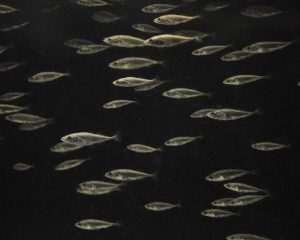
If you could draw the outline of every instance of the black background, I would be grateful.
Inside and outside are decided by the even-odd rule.
[[[1,45],[13,43],[15,47],[0,55],[0,61],[26,61],[25,65],[11,71],[0,73],[0,92],[27,91],[32,94],[16,101],[16,104],[31,106],[28,112],[55,119],[55,124],[33,132],[22,132],[17,130],[17,126],[0,117],[1,178],[2,176],[0,238],[5,240],[122,239],[162,239],[169,240],[222,239],[231,234],[243,232],[265,236],[274,239],[289,239],[299,235],[299,201],[297,183],[299,179],[299,155],[298,151],[300,90],[296,83],[300,80],[300,45],[298,41],[283,50],[268,54],[255,56],[239,62],[223,62],[219,59],[222,54],[254,42],[266,40],[289,41],[299,39],[300,15],[298,1],[233,1],[233,6],[215,13],[203,13],[203,19],[180,26],[160,27],[167,32],[183,29],[191,29],[216,33],[213,37],[208,38],[202,43],[192,43],[168,49],[141,48],[135,49],[112,48],[94,55],[77,55],[73,49],[64,46],[63,41],[72,38],[83,38],[100,43],[104,37],[117,34],[126,34],[147,38],[147,34],[140,33],[130,27],[135,23],[150,23],[155,15],[142,13],[139,9],[155,0],[134,0],[102,8],[120,14],[122,20],[109,24],[101,24],[92,20],[91,15],[99,8],[84,8],[66,1],[59,2],[60,8],[51,13],[41,12],[43,8],[55,5],[56,1],[36,0],[29,1],[8,0],[0,2],[22,9],[22,11],[0,16],[1,24],[16,24],[30,20],[30,25],[12,32],[0,33]],[[272,197],[250,206],[232,209],[242,215],[225,219],[211,219],[201,216],[201,211],[211,207],[210,202],[218,198],[237,195],[217,184],[205,181],[204,177],[210,173],[223,168],[238,168],[257,171],[257,175],[244,176],[239,181],[270,190]],[[76,185],[83,181],[96,179],[105,180],[103,176],[106,171],[118,168],[129,168],[151,172],[158,171],[159,176],[157,180],[150,179],[129,183],[122,191],[102,196],[87,196],[76,193]],[[60,136],[79,131],[101,132],[110,135],[120,132],[122,136],[122,143],[111,142],[65,154],[52,153],[48,149],[60,140]],[[209,107],[227,107],[253,111],[259,108],[262,114],[233,122],[220,122],[209,119],[192,119],[188,116],[195,110]],[[179,148],[166,148],[163,153],[146,155],[133,153],[125,150],[127,144],[140,143],[160,147],[166,139],[181,135],[204,135],[203,139]],[[150,92],[135,92],[131,89],[117,88],[110,83],[124,76],[159,77],[167,82],[162,86]],[[142,70],[126,72],[106,67],[112,60],[129,56],[141,56],[165,61],[165,66],[157,66]],[[240,9],[254,3],[269,3],[287,13],[264,19],[253,19],[241,16]],[[183,100],[169,99],[161,96],[162,91],[175,87],[186,87],[212,93],[214,97]],[[115,227],[102,231],[85,231],[74,227],[74,223],[85,218],[95,218],[123,222],[123,227]],[[223,85],[222,80],[234,74],[251,74],[272,75],[272,78],[247,85],[236,87]],[[27,83],[27,78],[35,73],[49,70],[70,72],[71,77],[40,85]],[[208,57],[194,57],[190,53],[197,48],[208,44],[233,44],[232,48]],[[273,152],[259,152],[250,148],[251,143],[264,140],[290,144],[291,148]],[[151,201],[181,202],[183,208],[162,212],[150,212],[142,206]],[[58,172],[53,169],[60,161],[78,157],[92,157],[90,161],[77,168],[64,172]],[[111,111],[102,108],[103,103],[115,99],[135,99],[139,104]],[[199,14],[207,1],[199,1],[178,9],[172,12],[190,15]],[[35,167],[27,172],[18,172],[12,169],[12,165],[17,162],[33,163]]]

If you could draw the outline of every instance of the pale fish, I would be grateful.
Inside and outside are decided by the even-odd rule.
[[[267,192],[267,191],[253,186],[242,183],[230,182],[231,183],[226,183],[225,182],[224,187],[232,191],[234,191],[240,193],[252,193],[263,192]]]
[[[14,12],[19,11],[20,11],[20,10],[10,6],[2,4],[0,4],[0,14],[5,14]]]
[[[212,218],[223,218],[232,216],[236,215],[238,215],[240,214],[236,213],[230,211],[219,209],[207,209],[205,210],[200,213],[204,216]]]
[[[46,126],[54,122],[52,119],[48,119],[42,122],[30,123],[28,123],[20,124],[18,127],[19,130],[24,131],[32,131],[37,130]]]
[[[27,95],[29,95],[29,93],[25,92],[9,92],[7,93],[6,93],[0,96],[0,101],[6,101],[6,102],[15,100]]]
[[[50,148],[50,151],[53,152],[60,153],[64,153],[74,151],[82,148],[82,146],[78,145],[71,144],[63,142],[60,142],[56,144]]]
[[[197,56],[205,56],[213,54],[221,51],[233,45],[210,45],[212,46],[208,46],[202,47],[197,49],[192,52],[192,55]]]
[[[162,151],[162,149],[158,148],[153,148],[153,147],[141,144],[131,144],[126,147],[126,148],[131,151],[139,153],[150,153],[160,151]]]
[[[249,6],[244,9],[241,13],[244,16],[255,18],[264,18],[269,17],[283,13],[282,11],[270,6],[258,5],[252,5],[254,6]]]
[[[24,62],[0,62],[0,72],[4,72],[15,69],[16,68],[24,64]]]
[[[126,48],[143,47],[147,45],[143,42],[146,40],[140,38],[127,35],[113,35],[115,36],[110,36],[103,39],[103,42],[112,46]]]
[[[105,1],[101,0],[76,0],[75,3],[81,6],[90,7],[96,7],[105,6],[109,4]]]
[[[75,223],[75,226],[78,228],[85,230],[96,230],[105,229],[114,226],[121,226],[121,224],[116,222],[117,223],[105,221],[104,220],[92,219],[86,219]]]
[[[160,81],[159,79],[155,78],[154,81],[149,82],[135,87],[134,90],[138,92],[148,91],[153,89],[165,83],[163,82],[165,81]]]
[[[106,11],[99,11],[97,12],[92,15],[92,19],[97,22],[102,23],[111,23],[117,21],[121,19],[121,17],[113,13]]]
[[[52,81],[60,78],[66,76],[70,76],[70,74],[69,73],[53,72],[42,72],[35,74],[29,78],[28,77],[28,82],[35,83],[43,83]]]
[[[126,77],[118,79],[114,81],[113,80],[113,85],[120,87],[130,87],[145,86],[145,84],[151,84],[157,81],[157,78],[152,79],[148,79],[137,77],[133,77],[129,76],[131,77]]]
[[[207,117],[207,114],[211,112],[217,110],[215,109],[201,109],[199,110],[198,110],[194,112],[189,116],[192,118],[202,118]]]
[[[147,24],[134,24],[133,23],[132,28],[141,32],[148,33],[160,33],[163,31],[158,28],[154,26]]]
[[[62,137],[61,140],[63,142],[79,146],[89,146],[95,144],[99,144],[104,142],[113,140],[118,141],[119,141],[120,136],[117,134],[116,134],[112,136],[108,136],[101,134],[86,132],[78,132],[76,133],[69,134],[67,135]]]
[[[196,140],[197,139],[201,139],[204,137],[200,136],[178,136],[180,137],[175,137],[168,140],[163,143],[167,146],[174,146],[172,147],[181,146],[187,144]]]
[[[13,165],[13,169],[19,171],[25,171],[30,169],[34,167],[34,165],[30,165],[25,163],[17,163]]]
[[[243,60],[252,56],[256,54],[248,52],[247,52],[243,50],[236,50],[238,51],[233,51],[222,56],[221,59],[223,61],[227,61],[225,62],[232,61],[238,61]]]
[[[163,93],[162,95],[169,98],[180,99],[184,99],[198,97],[206,96],[210,96],[210,94],[201,92],[197,90],[185,88],[174,88],[176,89],[171,89],[164,92]]]
[[[160,35],[154,36],[144,41],[145,44],[154,47],[162,48],[167,47],[172,47],[189,42],[198,40],[196,39],[198,38],[182,36],[178,35],[170,34],[162,34]]]
[[[146,13],[150,13],[154,14],[159,13],[164,13],[175,9],[183,5],[163,4],[165,3],[156,3],[158,4],[153,4],[146,6],[142,8],[142,11]]]
[[[130,169],[115,169],[117,170],[112,170],[105,173],[105,177],[106,177],[113,180],[120,181],[133,181],[140,180],[146,178],[156,178],[156,173],[148,173],[134,170]]]
[[[73,159],[64,161],[57,165],[54,169],[58,171],[62,171],[71,169],[76,167],[82,164],[88,160],[90,159],[86,158],[84,159]]]
[[[271,239],[256,235],[250,234],[241,233],[237,234],[234,234],[226,237],[227,240],[271,240]]]
[[[185,23],[196,19],[200,19],[200,17],[199,15],[193,16],[187,16],[181,15],[172,14],[168,15],[164,15],[154,19],[154,23],[162,25],[177,25]]]
[[[252,204],[253,204],[264,199],[268,197],[270,197],[270,195],[247,195],[239,197],[233,199],[231,202],[231,206],[246,206]]]
[[[92,44],[94,45],[87,45],[83,46],[75,51],[77,52],[75,53],[82,55],[88,55],[93,54],[104,51],[105,50],[111,47],[107,45],[96,44]]]
[[[77,49],[79,49],[86,46],[92,45],[96,45],[97,44],[93,42],[88,40],[77,38],[73,38],[75,39],[70,39],[65,41],[64,44],[69,47]]]
[[[118,59],[110,63],[109,66],[110,67],[114,69],[128,70],[132,70],[139,69],[151,66],[153,65],[164,64],[162,61],[158,61],[146,58],[138,57],[128,57],[124,58]]]
[[[252,148],[257,150],[264,151],[270,151],[277,150],[290,147],[290,145],[286,145],[272,142],[257,142],[259,143],[255,143],[251,145]]]
[[[5,119],[11,122],[22,124],[28,124],[39,123],[47,121],[51,121],[53,119],[47,119],[43,117],[37,116],[39,115],[35,115],[24,113],[14,113],[5,117]]]
[[[251,116],[255,114],[259,114],[261,112],[257,111],[254,111],[252,112],[240,110],[234,109],[229,109],[223,108],[225,109],[217,109],[208,113],[207,116],[208,117],[215,120],[226,121],[236,120],[238,119],[245,118],[249,116]]]
[[[283,49],[284,48],[290,45],[296,41],[284,41],[286,42],[280,41],[263,41],[261,42],[257,42],[249,45],[243,48],[242,50],[250,54],[259,54],[268,53]]]
[[[248,174],[256,174],[256,172],[252,171],[248,171],[237,169],[223,169],[212,173],[204,178],[208,181],[216,182],[220,182],[227,181],[240,177],[241,177]]]
[[[254,82],[262,79],[266,79],[271,78],[271,76],[253,75],[236,75],[225,79],[223,82],[223,84],[228,85],[232,85],[237,86],[246,84]]]
[[[164,202],[150,202],[145,205],[145,208],[152,211],[162,211],[169,210],[175,208],[181,207],[181,205],[179,204],[175,204]]]
[[[218,207],[227,207],[231,206],[231,200],[233,200],[233,198],[221,198],[223,199],[218,199],[211,202],[211,205]]]
[[[225,1],[216,1],[208,3],[207,3],[203,9],[205,11],[211,12],[218,11],[225,8],[229,7],[231,4]]]
[[[18,112],[28,109],[28,107],[16,106],[17,105],[4,104],[0,104],[0,115],[7,114],[15,113]]]
[[[115,109],[120,108],[127,105],[131,104],[136,103],[136,101],[128,100],[115,100],[108,102],[103,105],[103,108],[108,109]]]

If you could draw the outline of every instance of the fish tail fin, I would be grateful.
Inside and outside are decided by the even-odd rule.
[[[157,171],[152,174],[151,175],[152,178],[156,181],[158,181],[158,171]]]
[[[265,194],[266,197],[270,197],[271,199],[272,195],[269,193],[271,192],[267,189],[262,189],[262,190]]]
[[[256,175],[258,173],[255,171],[248,171],[247,173],[249,174]]]
[[[65,74],[64,72],[64,76],[71,77],[73,75],[69,72],[66,72]]]
[[[175,206],[179,208],[182,208],[182,205],[180,201],[179,200]]]
[[[164,67],[166,67],[166,62],[164,61],[157,61],[157,64],[159,64],[163,66]]]
[[[124,224],[121,222],[117,222],[115,223],[114,224],[114,225],[119,227],[123,227]]]
[[[264,75],[263,78],[266,79],[270,79],[274,77],[271,75]]]
[[[46,119],[46,121],[48,124],[52,124],[55,123],[55,119],[53,118],[50,118]]]
[[[202,19],[203,15],[200,13],[196,15],[195,14],[194,19]]]
[[[199,135],[195,137],[198,139],[203,139],[204,138],[203,135]]]
[[[121,137],[121,133],[119,132],[117,132],[113,137],[115,141],[120,143],[122,139]]]
[[[259,115],[263,114],[263,111],[259,108],[257,109],[252,113],[255,114]]]
[[[160,147],[155,150],[159,152],[164,152],[165,150],[161,147]]]

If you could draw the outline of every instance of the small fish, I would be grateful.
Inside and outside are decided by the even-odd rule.
[[[262,42],[257,42],[249,45],[243,48],[242,50],[250,54],[259,54],[268,53],[283,49],[284,48],[295,42],[293,41],[280,42],[274,41],[266,41]]]
[[[114,81],[113,80],[113,85],[120,87],[131,87],[144,86],[146,84],[150,84],[155,82],[156,80],[156,78],[152,79],[148,79],[136,77],[124,77],[126,78],[121,78]]]
[[[90,159],[85,158],[87,159],[75,159],[67,160],[63,162],[62,162],[55,167],[54,169],[58,171],[62,171],[71,169],[76,167],[82,164],[88,160]]]
[[[231,206],[246,206],[255,203],[268,197],[271,197],[268,195],[247,195],[239,197],[233,199],[231,202]]]
[[[134,170],[128,169],[119,169],[115,170],[109,171],[105,173],[105,177],[106,177],[113,180],[120,181],[133,181],[142,179],[150,177],[154,178],[156,177],[156,173],[152,173],[152,174]]]
[[[255,5],[247,7],[240,13],[243,15],[243,16],[255,18],[264,18],[269,17],[283,13],[282,11],[277,9],[273,7],[260,5]]]
[[[277,143],[269,142],[257,142],[259,143],[255,143],[251,145],[252,148],[260,151],[270,151],[286,148],[290,147],[290,145],[285,145]]]
[[[51,72],[42,72],[35,74],[29,78],[28,77],[28,82],[35,83],[43,83],[52,81],[60,78],[66,76],[70,76],[70,74],[69,73]]]
[[[97,44],[91,41],[83,39],[75,38],[74,39],[70,39],[65,41],[64,44],[65,45],[72,48],[79,49],[83,47],[93,45],[97,45]]]
[[[10,6],[2,4],[0,4],[0,14],[5,14],[14,12],[19,11],[20,11],[20,10]]]
[[[211,112],[217,110],[215,109],[200,109],[202,110],[198,110],[194,112],[189,116],[192,118],[202,118],[207,117],[207,114]]]
[[[0,62],[0,72],[5,72],[16,68],[24,64],[24,62]]]
[[[75,3],[81,6],[90,7],[97,7],[104,6],[108,5],[108,3],[104,1],[100,0],[76,0]]]
[[[112,46],[119,47],[127,48],[142,47],[146,46],[144,42],[145,40],[143,39],[127,35],[115,35],[113,36],[107,37],[103,39],[103,42]]]
[[[193,16],[187,16],[181,15],[172,14],[168,15],[164,15],[154,19],[154,23],[162,25],[177,25],[185,23],[196,19],[200,19],[200,17],[199,15]]]
[[[2,46],[0,46],[0,54],[4,53],[5,52],[9,49],[14,47],[11,43],[10,45]]]
[[[115,100],[108,102],[103,105],[103,108],[108,109],[113,109],[120,108],[127,105],[131,104],[136,103],[136,101],[128,100]]]
[[[13,105],[4,104],[0,104],[0,115],[5,114],[15,113],[18,112],[28,109],[28,107],[24,107]]]
[[[192,55],[197,56],[205,56],[213,54],[221,51],[233,45],[213,45],[211,46],[207,46],[200,48],[197,49],[192,52]]]
[[[178,35],[170,34],[163,34],[155,36],[154,36],[144,41],[145,44],[154,47],[159,47],[157,48],[168,47],[172,47],[189,42],[198,40],[196,39],[198,38],[191,37],[187,37]]]
[[[13,169],[19,171],[23,171],[28,170],[34,167],[34,165],[30,165],[25,163],[17,163],[13,165]]]
[[[265,190],[252,186],[242,183],[231,182],[229,183],[224,184],[224,187],[232,191],[238,192],[241,193],[253,193],[262,192],[266,192]]]
[[[162,61],[158,61],[146,58],[138,57],[126,57],[128,58],[124,58],[118,59],[110,63],[109,66],[110,67],[114,69],[129,70],[139,69],[151,66],[153,65],[164,64]]]
[[[223,218],[232,216],[236,215],[240,215],[238,213],[234,213],[226,210],[218,209],[207,209],[203,211],[200,213],[204,216],[214,218]]]
[[[98,44],[93,44],[95,45],[86,45],[80,48],[76,51],[77,54],[86,55],[94,54],[105,50],[109,48],[110,48],[110,46]]]
[[[151,203],[147,203],[144,207],[149,210],[154,211],[162,211],[169,210],[173,208],[178,208],[182,206],[179,204],[175,204],[163,202],[149,202]]]
[[[120,189],[118,188],[113,188],[99,189],[93,190],[82,188],[81,189],[80,187],[76,189],[77,192],[81,194],[88,195],[97,196],[111,193],[112,192],[117,191]]]
[[[24,113],[14,113],[5,117],[5,119],[11,122],[22,124],[30,124],[39,123],[47,121],[51,121],[53,119],[46,119],[46,118],[35,115]]]
[[[0,96],[0,101],[4,101],[6,102],[15,100],[27,95],[29,95],[29,93],[23,92],[9,92],[7,93],[6,93]]]
[[[207,116],[208,117],[215,120],[226,121],[236,120],[238,119],[245,118],[249,116],[251,116],[255,114],[259,114],[259,111],[256,111],[252,112],[240,110],[232,109],[227,109],[223,108],[225,109],[217,109],[208,113]]]
[[[190,136],[183,136],[179,137],[175,137],[168,140],[163,143],[167,146],[174,146],[172,147],[181,146],[187,144],[196,140],[196,139],[200,139],[204,137],[200,136],[194,136],[196,137]]]
[[[236,169],[223,169],[212,173],[205,178],[208,181],[217,182],[221,182],[231,180],[236,178],[241,177],[248,174],[257,174],[253,171],[248,171]]]
[[[231,200],[233,200],[233,198],[221,198],[223,199],[218,199],[213,201],[212,203],[211,201],[211,205],[218,207],[226,207],[231,206]]]
[[[184,99],[197,97],[208,96],[211,94],[204,93],[197,90],[184,88],[174,88],[176,89],[171,89],[162,93],[163,96],[176,99]]]
[[[98,190],[109,189],[118,188],[124,184],[120,183],[122,184],[118,184],[110,182],[99,181],[95,180],[90,180],[92,181],[86,181],[79,184],[79,188],[89,190]]]
[[[194,38],[197,42],[202,42],[204,38],[214,35],[212,34],[203,32],[195,30],[177,30],[179,31],[175,31],[174,34],[177,35],[181,36],[190,37]]]
[[[243,234],[234,234],[227,237],[225,238],[228,240],[271,240],[271,239],[263,237],[257,235],[249,234],[245,234],[241,233]]]
[[[99,11],[97,12],[92,15],[92,19],[97,22],[102,23],[111,23],[117,21],[121,19],[121,17],[110,12],[104,11]]]
[[[153,4],[143,7],[142,10],[143,12],[148,13],[154,14],[159,13],[164,13],[175,9],[183,5],[177,5],[167,4],[159,3],[157,4]]]
[[[150,153],[158,151],[163,151],[159,148],[153,148],[153,147],[141,144],[131,144],[126,147],[126,148],[131,151],[139,153]]]
[[[236,50],[238,51],[233,51],[222,56],[221,59],[223,61],[238,61],[243,60],[252,56],[256,54],[248,52],[247,52],[243,50]]]
[[[147,24],[134,24],[133,23],[132,28],[141,32],[148,33],[160,33],[163,31],[158,28],[154,26]]]
[[[31,123],[20,124],[18,127],[19,130],[24,131],[32,131],[37,130],[46,126],[54,122],[53,121],[52,119],[47,119],[47,120],[43,122]]]
[[[228,85],[232,85],[237,86],[246,84],[254,82],[263,79],[267,79],[272,77],[270,76],[252,75],[236,75],[231,77],[230,77],[224,80],[223,83],[223,84]]]
[[[114,226],[121,226],[121,224],[119,223],[115,223],[101,220],[95,219],[86,219],[75,223],[75,226],[78,228],[85,230],[96,230],[105,229]]]
[[[153,81],[140,85],[137,86],[133,89],[138,92],[147,91],[151,90],[165,83],[163,82],[165,81],[161,81],[157,78],[155,78],[154,81]]]
[[[61,138],[61,141],[67,143],[79,146],[89,146],[95,144],[99,144],[108,141],[112,140],[119,141],[119,136],[118,134],[111,136],[106,136],[101,134],[97,134],[88,132],[79,132],[75,133],[69,134]]]
[[[76,145],[63,142],[60,142],[56,144],[50,148],[50,150],[51,152],[62,153],[74,151],[79,149],[83,147],[79,145]]]
[[[0,28],[0,32],[8,32],[20,29],[21,28],[28,25],[29,24],[31,23],[27,21],[26,21],[24,22],[23,22],[19,24],[11,25],[7,25],[3,26]]]
[[[231,4],[227,2],[223,1],[214,1],[216,2],[211,2],[207,4],[206,5],[203,9],[205,11],[211,12],[218,11],[225,8],[229,7]]]

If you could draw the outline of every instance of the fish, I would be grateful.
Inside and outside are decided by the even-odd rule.
[[[104,6],[108,5],[108,3],[104,1],[100,0],[76,0],[75,3],[81,6],[90,7],[97,7]]]
[[[141,144],[131,144],[126,147],[126,148],[131,151],[139,153],[150,153],[160,151],[162,151],[162,149],[158,148],[153,148],[153,147]]]
[[[175,147],[177,146],[181,146],[187,144],[196,140],[197,139],[201,139],[204,137],[200,136],[178,136],[180,137],[175,137],[168,140],[164,142],[164,145],[169,146]]]
[[[97,45],[97,44],[91,41],[83,39],[78,38],[75,38],[67,40],[64,42],[64,46],[65,45],[72,48],[79,49],[83,47],[93,45]]]
[[[272,77],[270,76],[252,75],[236,75],[225,79],[223,82],[223,84],[228,85],[232,85],[237,86],[246,84],[250,83],[263,79],[268,79]]]
[[[267,195],[243,195],[245,196],[238,197],[233,199],[230,204],[232,205],[230,206],[245,206],[250,205],[264,199],[271,196]]]
[[[13,105],[5,104],[0,104],[0,115],[7,114],[9,114],[19,112],[25,110],[26,110],[29,108],[25,106],[25,107]]]
[[[198,110],[194,112],[189,116],[192,118],[202,118],[207,117],[207,114],[211,112],[217,110],[215,109],[201,109],[199,110]]]
[[[169,210],[175,208],[179,208],[182,206],[179,204],[175,204],[164,202],[152,202],[145,204],[145,206],[144,207],[149,210],[154,211],[162,211]]]
[[[120,140],[120,136],[117,134],[116,134],[112,136],[108,136],[100,134],[87,132],[78,132],[76,133],[69,134],[67,135],[62,137],[61,140],[63,142],[79,146],[88,146],[101,143],[112,140],[118,141]]]
[[[210,96],[210,94],[201,92],[197,90],[185,88],[175,88],[166,91],[162,93],[162,95],[169,98],[180,99],[184,99],[198,97],[206,96]]]
[[[0,62],[0,72],[5,72],[16,68],[24,64],[24,62]]]
[[[212,36],[214,34],[208,33],[207,33],[195,30],[183,29],[185,30],[179,30],[174,32],[175,35],[183,36],[187,37],[191,37],[195,39],[198,43],[202,42],[204,38]]]
[[[221,198],[223,199],[218,199],[211,202],[211,205],[218,207],[226,207],[231,206],[231,200],[233,200],[233,198]]]
[[[140,92],[147,91],[151,90],[165,83],[163,82],[165,81],[161,81],[157,78],[155,78],[154,81],[148,82],[141,85],[136,86],[134,89],[136,92]]]
[[[108,109],[113,109],[120,108],[127,105],[131,104],[136,103],[136,101],[128,100],[115,100],[108,102],[103,105],[103,108]]]
[[[163,13],[168,12],[175,9],[183,5],[179,5],[167,4],[161,3],[156,3],[158,4],[154,4],[148,5],[142,8],[142,12],[154,14],[159,13]]]
[[[159,64],[163,65],[165,63],[163,62],[141,57],[128,57],[124,58],[118,59],[109,64],[109,67],[115,69],[128,70],[132,70],[139,69],[147,67],[154,65],[159,65]]]
[[[116,222],[116,223],[106,221],[102,220],[94,219],[86,219],[75,223],[75,226],[78,228],[85,230],[96,230],[105,229],[114,226],[121,226],[121,224]]]
[[[0,28],[0,32],[8,32],[20,29],[21,28],[30,24],[30,22],[26,21],[18,24],[10,25],[5,25],[1,27]]]
[[[98,190],[109,189],[120,188],[118,187],[125,185],[123,184],[118,184],[110,182],[107,182],[95,180],[90,180],[92,181],[86,181],[79,184],[79,188],[89,190]]]
[[[0,46],[0,54],[4,53],[5,52],[9,49],[15,47],[11,44],[4,46]]]
[[[213,2],[207,3],[203,9],[205,11],[211,12],[218,11],[225,8],[229,7],[231,4],[227,2],[223,1],[215,1]]]
[[[257,142],[259,143],[255,143],[251,145],[252,148],[260,151],[270,151],[277,150],[285,148],[289,148],[290,146],[291,145],[286,145],[277,143],[269,142]]]
[[[69,77],[71,75],[68,73],[55,72],[51,71],[53,72],[42,72],[35,74],[28,78],[28,82],[33,83],[42,83],[49,82],[55,80],[56,80],[62,77],[67,76]]]
[[[238,51],[233,51],[222,56],[221,59],[223,61],[227,61],[225,62],[232,61],[238,61],[243,60],[252,56],[256,54],[252,53],[242,50],[236,50]]]
[[[94,44],[92,45],[87,45],[80,47],[82,48],[77,49],[76,53],[82,55],[88,55],[93,54],[104,51],[105,50],[109,48],[110,48],[110,46],[98,44]]]
[[[230,211],[219,209],[207,209],[203,211],[200,213],[204,216],[214,218],[223,218],[232,216],[236,215],[240,215],[237,213],[235,213]]]
[[[82,188],[81,189],[80,187],[76,189],[76,192],[80,193],[80,194],[96,196],[107,194],[112,193],[110,192],[121,190],[118,188],[111,188],[99,189],[93,190]]]
[[[18,11],[20,11],[20,9],[17,9],[13,7],[7,5],[1,4],[0,5],[0,14],[6,14]]]
[[[53,121],[52,119],[48,119],[43,122],[31,123],[20,124],[18,127],[19,130],[24,131],[32,131],[37,130],[46,126],[54,122]]]
[[[241,193],[254,193],[261,192],[265,192],[267,191],[253,186],[251,186],[243,183],[229,182],[231,183],[226,183],[225,182],[224,187],[232,191],[238,192]]]
[[[287,41],[283,42],[275,41],[263,41],[261,42],[257,42],[249,45],[243,48],[242,50],[250,54],[261,54],[268,53],[283,49],[284,48],[290,45],[296,41]]]
[[[233,45],[210,45],[212,46],[208,46],[202,47],[197,49],[192,52],[192,55],[197,56],[205,56],[213,54],[221,51]]]
[[[156,178],[156,173],[152,173],[152,174],[144,172],[134,170],[130,169],[115,169],[117,170],[112,170],[105,173],[105,177],[106,177],[113,180],[120,181],[134,181],[139,180],[150,177],[151,178]]]
[[[258,5],[252,5],[254,6],[249,6],[242,10],[241,13],[244,16],[254,18],[264,18],[269,17],[283,13],[282,11],[270,6]]]
[[[128,76],[130,77],[126,77],[118,79],[114,81],[113,80],[113,85],[120,87],[131,87],[144,86],[146,84],[150,84],[155,82],[156,80],[156,78],[152,79],[148,79],[136,77]]]
[[[227,240],[271,240],[271,239],[263,237],[257,235],[249,234],[240,233],[238,234],[234,234],[226,237]]]
[[[58,171],[62,171],[71,169],[76,167],[82,164],[88,160],[90,159],[86,158],[84,159],[73,159],[64,161],[57,165],[54,169]]]
[[[71,144],[63,142],[60,142],[56,144],[50,148],[50,150],[51,152],[62,153],[74,151],[82,148],[82,146],[78,145]]]
[[[223,169],[212,173],[204,178],[208,181],[216,182],[220,182],[227,181],[240,177],[241,177],[248,174],[256,174],[256,172],[252,171],[248,171],[237,169]]]
[[[25,92],[7,92],[9,93],[2,94],[0,97],[0,101],[4,101],[7,102],[15,100],[27,95],[29,95],[29,93]]]
[[[117,21],[121,19],[121,17],[113,13],[106,11],[99,11],[97,12],[92,15],[92,19],[97,22],[100,23],[111,23]]]
[[[127,35],[113,35],[115,36],[110,36],[103,39],[103,42],[112,46],[126,48],[143,47],[147,45],[143,42],[146,40],[140,38]]]
[[[154,26],[147,24],[133,24],[132,27],[134,29],[141,32],[148,33],[163,33],[161,32],[163,31],[158,28]]]
[[[30,169],[34,167],[34,165],[30,165],[25,163],[17,163],[13,165],[13,169],[19,171],[25,171]]]
[[[153,22],[157,24],[164,25],[177,25],[189,22],[190,21],[201,18],[200,15],[192,16],[178,15],[174,14],[171,14],[167,15],[163,15],[154,19]]]
[[[51,121],[54,119],[47,119],[43,117],[37,116],[39,115],[35,115],[24,113],[14,113],[5,117],[5,119],[11,122],[22,124],[28,124],[41,123],[47,121]]]
[[[165,47],[172,47],[189,42],[198,40],[196,39],[198,38],[191,37],[187,37],[178,35],[170,34],[160,34],[162,35],[157,35],[150,38],[144,41],[145,44],[154,47],[162,48]]]
[[[257,110],[252,112],[248,111],[239,110],[235,109],[224,108],[222,109],[217,109],[208,113],[207,116],[208,117],[215,120],[226,121],[230,121],[248,117],[254,115],[254,114],[258,114],[261,113]]]

